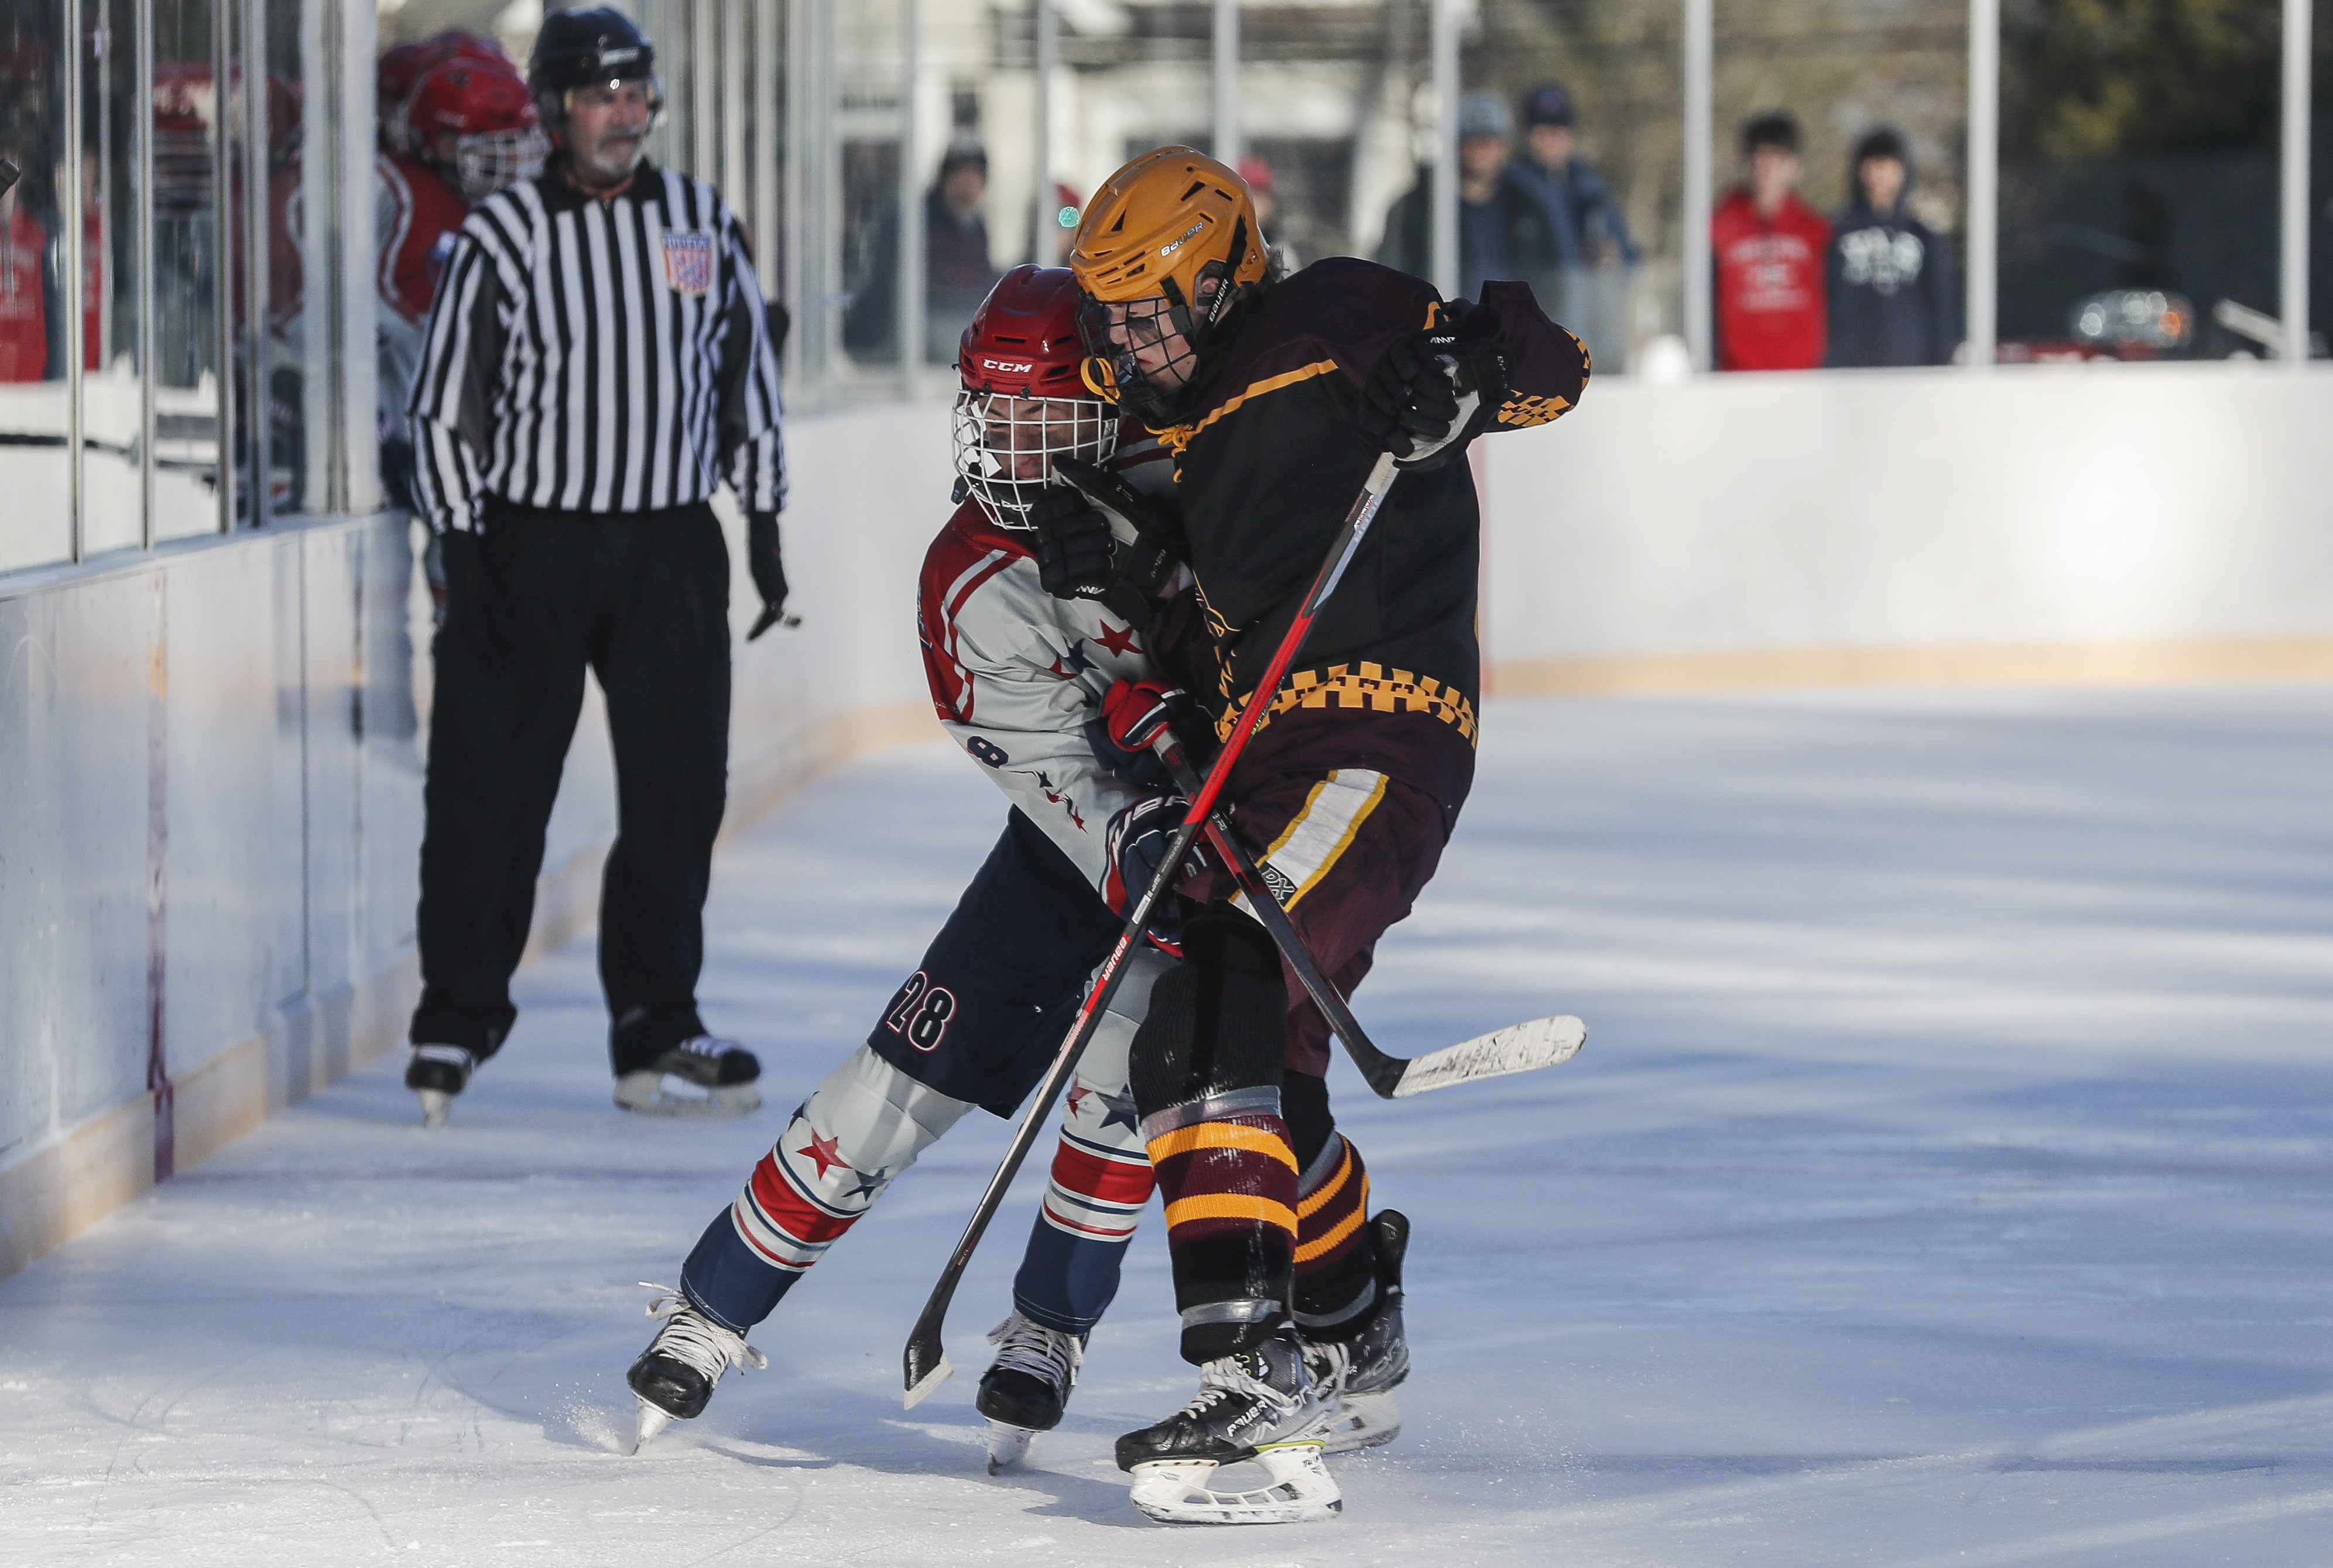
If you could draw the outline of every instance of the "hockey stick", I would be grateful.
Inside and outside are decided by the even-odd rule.
[[[1186,856],[1203,827],[1232,770],[1329,599],[1355,556],[1396,476],[1394,455],[1381,453],[1345,519],[1307,593],[1157,867],[1090,987],[1073,1025],[1041,1084],[1000,1164],[986,1186],[904,1350],[903,1360],[906,1406],[911,1409],[953,1374],[943,1343],[946,1315],[967,1264],[1123,978],[1127,958],[1144,936],[1154,911],[1177,880]]]
[[[1209,812],[1205,834],[1227,863],[1251,906],[1372,1089],[1380,1098],[1406,1097],[1436,1088],[1558,1065],[1576,1055],[1585,1042],[1587,1026],[1576,1017],[1560,1015],[1519,1024],[1413,1058],[1392,1057],[1375,1046],[1317,963],[1261,869],[1219,810]],[[1169,733],[1161,733],[1153,748],[1186,794],[1195,792],[1200,783],[1180,745]]]

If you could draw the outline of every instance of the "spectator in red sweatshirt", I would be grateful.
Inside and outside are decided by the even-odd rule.
[[[1825,261],[1830,240],[1830,225],[1795,195],[1801,170],[1800,126],[1788,113],[1771,113],[1749,120],[1741,136],[1747,183],[1729,193],[1714,212],[1712,226],[1716,365],[1722,370],[1809,369],[1825,363],[1827,328]]]

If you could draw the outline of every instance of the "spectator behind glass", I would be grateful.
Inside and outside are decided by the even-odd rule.
[[[1823,270],[1831,235],[1829,224],[1798,197],[1795,188],[1802,172],[1799,124],[1791,115],[1777,112],[1750,120],[1741,136],[1747,182],[1728,194],[1713,215],[1712,232],[1716,365],[1722,370],[1810,369],[1824,364],[1827,328]]]
[[[1560,278],[1552,222],[1541,203],[1510,161],[1513,123],[1505,101],[1493,93],[1469,92],[1462,101],[1459,123],[1459,295],[1478,299],[1485,279],[1526,282],[1544,304],[1560,299]],[[1377,260],[1418,277],[1431,275],[1431,167],[1421,166],[1416,185],[1390,208]]]
[[[1242,156],[1237,171],[1249,188],[1259,227],[1270,253],[1284,272],[1294,272],[1302,265],[1277,223],[1276,174],[1269,160],[1258,154],[1251,153]]]
[[[1572,101],[1564,87],[1551,83],[1534,90],[1523,100],[1524,155],[1514,166],[1521,182],[1540,198],[1551,220],[1556,259],[1560,265],[1613,269],[1637,262],[1639,252],[1602,176],[1575,152]]]
[[[1857,144],[1850,164],[1852,196],[1838,218],[1828,260],[1829,366],[1848,368],[1936,365],[1949,362],[1961,337],[1959,290],[1955,260],[1950,244],[1908,213],[1906,203],[1913,176],[1908,148],[1902,133],[1890,126],[1869,130]]]
[[[925,201],[926,316],[925,361],[936,364],[952,363],[963,331],[998,276],[991,263],[988,234],[980,209],[987,184],[987,156],[979,141],[962,136],[950,142]],[[896,213],[885,216],[873,243],[868,280],[854,296],[844,318],[844,346],[859,358],[879,359],[892,355],[895,331],[898,222]]]
[[[0,195],[0,382],[38,382],[50,378],[49,249],[47,230],[30,210],[22,179]],[[32,158],[23,146],[0,140],[0,155],[22,170],[31,167]]]

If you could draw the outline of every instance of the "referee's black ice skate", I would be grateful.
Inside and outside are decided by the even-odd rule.
[[[1382,1210],[1368,1221],[1376,1235],[1377,1297],[1360,1324],[1334,1340],[1304,1339],[1304,1363],[1327,1417],[1324,1453],[1343,1453],[1386,1444],[1398,1435],[1402,1419],[1393,1390],[1406,1379],[1410,1365],[1403,1322],[1401,1271],[1410,1224],[1399,1211]]]
[[[1292,1327],[1253,1348],[1202,1366],[1200,1393],[1179,1412],[1149,1428],[1120,1437],[1116,1445],[1117,1464],[1134,1477],[1130,1498],[1138,1510],[1154,1520],[1182,1523],[1255,1524],[1302,1522],[1330,1518],[1341,1509],[1341,1495],[1321,1461],[1323,1414],[1304,1368],[1302,1348]],[[1215,1492],[1206,1485],[1219,1466],[1250,1459],[1260,1464],[1268,1485],[1250,1491]]]
[[[616,1081],[614,1102],[621,1108],[639,1114],[675,1117],[735,1117],[758,1110],[762,1103],[757,1085],[760,1068],[757,1058],[734,1040],[700,1035],[668,1048],[648,1067],[623,1074]],[[698,1093],[674,1092],[667,1079],[677,1079]]]
[[[1018,1462],[1026,1453],[1034,1434],[1058,1425],[1080,1367],[1085,1338],[1033,1323],[1016,1311],[987,1335],[999,1352],[980,1382],[975,1409],[988,1420],[988,1468],[992,1476]]]
[[[674,1419],[691,1420],[702,1413],[720,1379],[731,1366],[766,1370],[768,1358],[744,1339],[696,1310],[680,1293],[666,1286],[650,1285],[647,1287],[661,1293],[648,1303],[647,1316],[666,1319],[652,1342],[629,1368],[626,1381],[638,1401],[634,1454]]]
[[[405,1076],[406,1086],[418,1094],[426,1128],[434,1130],[446,1125],[453,1099],[462,1092],[480,1062],[478,1056],[466,1047],[447,1044],[415,1044]]]

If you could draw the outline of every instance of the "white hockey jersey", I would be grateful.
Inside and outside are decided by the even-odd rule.
[[[1120,678],[1140,679],[1153,667],[1143,630],[1098,602],[1057,599],[1042,587],[1031,533],[994,527],[974,502],[966,501],[931,545],[924,563],[919,589],[918,632],[934,706],[946,731],[1080,869],[1099,893],[1109,871],[1109,831],[1111,819],[1145,792],[1116,777],[1088,740],[1086,723],[1099,717],[1103,694]],[[1172,457],[1152,439],[1123,448],[1112,465],[1139,489],[1161,492],[1172,484]]]

